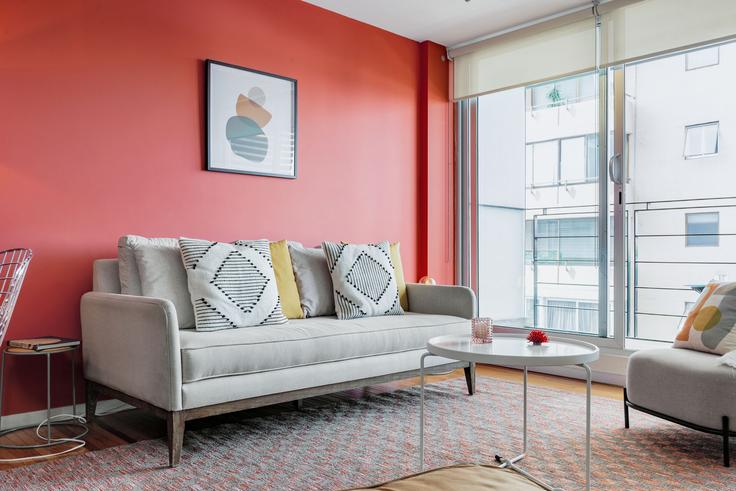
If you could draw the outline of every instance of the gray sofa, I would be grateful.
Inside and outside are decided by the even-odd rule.
[[[409,310],[405,315],[338,320],[334,317],[319,317],[289,321],[286,325],[207,332],[179,328],[176,311],[170,300],[122,294],[117,259],[95,260],[93,271],[93,290],[81,298],[81,317],[88,420],[94,418],[98,397],[111,397],[148,410],[168,421],[169,465],[175,466],[180,460],[185,424],[187,420],[289,401],[417,375],[420,356],[428,339],[436,335],[467,333],[476,308],[475,294],[466,287],[408,284]],[[469,393],[474,391],[474,366],[432,357],[429,366],[447,368],[464,367]]]
[[[682,348],[664,348],[638,351],[631,356],[628,363],[626,387],[624,393],[625,428],[629,428],[629,407],[697,430],[722,436],[724,466],[730,467],[730,456],[729,437],[736,436],[736,431],[731,430],[730,422],[736,421],[736,370],[720,363],[721,356]]]

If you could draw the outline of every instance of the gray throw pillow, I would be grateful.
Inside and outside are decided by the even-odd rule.
[[[324,242],[322,246],[326,256],[333,283],[336,313],[339,319],[388,315],[399,315],[404,313],[401,307],[394,269],[391,259],[389,242],[385,241],[377,244],[351,244]]]
[[[195,327],[195,318],[187,284],[187,277],[182,260],[177,239],[147,239],[139,237],[133,248],[133,253],[140,280],[141,295],[149,297],[168,299],[174,304],[179,325],[182,329]]]
[[[185,265],[191,299],[195,312],[197,331],[203,331],[282,324],[288,322],[282,311],[273,268],[268,240],[238,241],[233,244],[181,238],[179,242],[183,261]]]
[[[304,248],[301,244],[289,243],[289,249],[295,278],[303,312],[305,317],[311,317],[335,315],[335,308],[332,287],[332,282],[323,250],[319,248]]]
[[[148,245],[159,245],[165,247],[169,247],[178,248],[178,242],[176,238],[147,238],[142,236],[132,235],[126,235],[120,237],[118,241],[118,259],[119,275],[121,286],[121,293],[131,295],[142,295],[142,286],[134,252],[137,247]]]

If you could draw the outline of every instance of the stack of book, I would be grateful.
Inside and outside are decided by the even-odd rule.
[[[78,340],[66,338],[44,336],[42,337],[25,339],[9,340],[8,343],[9,347],[26,349],[36,351],[45,351],[63,348],[78,346],[81,342]]]

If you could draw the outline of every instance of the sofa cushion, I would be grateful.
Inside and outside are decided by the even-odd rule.
[[[335,308],[332,287],[332,282],[325,255],[321,248],[306,248],[297,243],[289,243],[288,247],[292,262],[293,270],[299,294],[301,306],[305,317],[313,317],[335,315]]]
[[[399,294],[401,308],[405,311],[409,310],[408,296],[406,283],[403,268],[403,264],[401,259],[400,246],[400,242],[395,242],[390,245],[391,260],[393,264],[396,282]]]
[[[294,273],[291,259],[288,248],[288,244],[286,240],[279,241],[270,243],[270,250],[274,273],[280,299],[283,314],[289,319],[298,319],[304,317]]]
[[[159,245],[165,247],[178,247],[177,239],[173,238],[150,238],[134,235],[126,235],[120,237],[118,241],[118,263],[120,283],[120,289],[122,294],[137,295],[142,295],[142,287],[139,272],[134,253],[135,249],[141,246],[152,245]]]
[[[627,396],[632,403],[654,411],[692,423],[711,428],[720,428],[722,416],[729,416],[732,420],[736,420],[736,369],[720,364],[720,356],[688,349],[668,348],[663,349],[642,350],[635,353],[629,359],[627,374]]]
[[[680,348],[687,348],[722,355],[736,349],[736,283],[711,283],[707,285],[694,307],[687,317],[674,342],[674,346]]]
[[[201,332],[186,330],[180,331],[183,377],[185,383],[204,379],[274,370],[292,367],[421,349],[432,336],[469,333],[469,321],[458,317],[439,315],[408,313],[402,316],[369,317],[346,321],[331,317],[322,317],[292,320],[286,325],[249,329],[235,329],[213,332]]]
[[[180,238],[179,242],[188,280],[189,291],[195,312],[197,330],[206,331],[284,324],[288,321],[282,312],[271,259],[269,244],[268,240],[238,241],[233,244],[192,239]]]
[[[177,239],[150,239],[140,238],[133,249],[135,260],[140,278],[141,292],[143,296],[170,300],[174,305],[176,311],[179,327],[183,329],[195,327],[195,318],[187,283],[187,276],[181,256]]]
[[[372,244],[355,244],[323,242],[322,248],[325,252],[333,285],[336,315],[340,319],[350,319],[362,317],[403,314],[388,241]]]

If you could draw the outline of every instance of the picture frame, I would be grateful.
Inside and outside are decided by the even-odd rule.
[[[291,78],[214,60],[206,59],[206,170],[211,171],[295,179],[297,175],[297,81]]]

